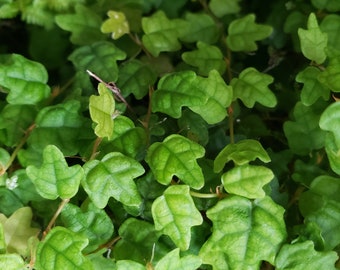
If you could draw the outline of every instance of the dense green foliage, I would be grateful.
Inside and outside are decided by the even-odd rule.
[[[269,1],[227,0],[0,0],[0,268],[9,270],[28,269],[44,270],[147,269],[219,269],[223,270],[288,269],[339,269],[340,235],[340,105],[337,95],[340,91],[340,15],[339,0],[287,0]]]

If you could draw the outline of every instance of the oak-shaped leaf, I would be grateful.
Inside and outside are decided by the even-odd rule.
[[[113,226],[111,218],[107,215],[105,211],[102,209],[97,208],[94,204],[90,202],[80,208],[78,206],[68,203],[63,209],[61,215],[61,219],[65,227],[70,230],[78,234],[78,235],[82,235],[89,240],[89,244],[84,250],[85,254],[91,252],[97,249],[100,245],[105,243],[109,241],[113,233]]]
[[[318,68],[314,67],[308,67],[298,73],[296,77],[296,81],[300,83],[303,83],[304,85],[301,92],[301,101],[304,105],[309,106],[316,102],[321,96],[324,100],[329,100],[330,92],[329,88],[322,84],[318,79],[318,77],[321,73],[321,72]]]
[[[76,48],[68,58],[73,64],[77,70],[82,71],[89,70],[97,75],[106,82],[116,81],[118,77],[118,67],[116,62],[119,60],[124,60],[126,56],[126,53],[115,46],[113,43],[105,41],[99,41],[88,45]]]
[[[195,189],[199,189],[203,187],[204,183],[204,177],[201,169],[196,160],[197,159],[203,157],[205,153],[205,149],[200,145],[180,135],[174,134],[165,138],[163,142],[158,142],[154,143],[149,147],[146,159],[146,161],[149,165],[158,182],[164,185],[170,184],[173,179],[173,176],[176,176],[186,184]]]
[[[243,165],[247,164],[252,161],[259,159],[263,162],[267,163],[271,160],[268,154],[259,141],[250,139],[246,139],[233,144],[229,144],[221,150],[217,156],[214,161],[214,171],[218,173],[222,171],[226,163],[232,160],[236,165]]]
[[[79,4],[75,8],[75,13],[71,14],[64,14],[56,15],[55,20],[57,25],[64,30],[71,32],[70,40],[73,44],[80,45],[84,45],[99,41],[105,39],[105,34],[101,33],[100,29],[102,22],[101,16],[94,11],[89,8]]]
[[[280,248],[286,237],[286,230],[283,215],[285,209],[273,202],[271,198],[267,196],[261,199],[250,200],[246,198],[234,195],[221,200],[214,206],[207,211],[208,218],[212,220],[213,225],[212,234],[202,247],[199,254],[202,259],[204,264],[210,264],[219,269],[259,269],[262,261],[265,260],[273,265],[276,255]]]
[[[30,207],[23,207],[16,210],[8,219],[4,214],[0,214],[0,226],[2,226],[6,245],[7,253],[18,253],[24,257],[29,255],[30,253],[28,240],[32,237],[36,237],[41,229],[31,227],[31,224],[33,215],[32,211]]]
[[[69,167],[65,159],[63,154],[55,145],[49,145],[45,147],[43,154],[43,161],[42,166],[38,168],[32,165],[28,166],[26,170],[28,176],[32,181],[36,187],[38,193],[43,197],[50,200],[54,200],[59,197],[65,199],[72,198],[77,192],[79,188],[80,182],[84,177],[84,172],[82,167],[77,164],[73,166]]]
[[[107,14],[109,18],[101,24],[101,31],[104,33],[111,33],[112,40],[113,39],[118,39],[125,34],[129,33],[130,32],[129,25],[124,13],[112,10],[109,10]]]
[[[82,254],[82,250],[86,247],[88,243],[88,239],[82,236],[63,227],[58,227],[53,228],[47,235],[45,239],[38,245],[36,253],[36,259],[35,268],[38,270],[53,270],[57,269],[72,270],[76,269],[87,270],[94,270],[91,261],[86,257]]]
[[[100,160],[94,160],[87,162],[84,166],[86,176],[82,183],[82,185],[92,201],[99,208],[104,208],[107,204],[110,197],[114,198],[127,206],[138,208],[142,202],[135,183],[133,180],[144,173],[144,169],[139,162],[118,152],[113,152],[106,155]]]
[[[149,17],[142,18],[142,27],[145,34],[143,35],[142,40],[143,43],[146,48],[153,56],[157,57],[161,52],[170,51],[178,51],[181,47],[181,43],[177,40],[182,37],[187,33],[189,24],[183,19],[168,19],[163,11],[159,10]]]
[[[314,249],[314,245],[312,241],[305,241],[307,242],[288,244],[283,245],[275,261],[275,265],[277,270],[288,270],[292,269],[297,270],[302,270],[306,269],[315,270],[323,269],[336,270],[335,264],[338,258],[336,252],[332,251],[317,251]]]
[[[339,70],[340,66],[340,62],[338,58],[332,58],[329,63],[325,70],[319,74],[318,79],[322,84],[329,88],[334,92],[340,92],[340,80],[339,82],[340,76]]]
[[[13,270],[23,270],[27,269],[26,264],[22,258],[19,254],[14,253],[12,254],[0,254],[0,269]]]
[[[327,46],[327,42],[328,38],[327,34],[322,32],[319,27],[315,14],[311,13],[308,18],[307,26],[307,30],[300,28],[298,29],[298,33],[301,45],[301,50],[304,56],[310,60],[314,61],[318,64],[322,64],[325,60],[327,56],[325,50]]]
[[[257,102],[267,107],[271,108],[276,106],[277,102],[276,96],[274,94],[268,87],[274,80],[272,76],[260,72],[254,68],[250,67],[241,72],[238,78],[233,78],[230,84],[233,87],[234,99],[240,98],[246,107],[251,108],[254,106],[255,102]]]
[[[112,94],[103,83],[99,83],[98,88],[99,96],[94,95],[90,96],[89,103],[89,110],[91,118],[97,125],[95,128],[95,134],[99,137],[103,138],[106,137],[109,139],[112,137],[114,121],[113,120],[113,115],[115,111],[115,101]]]
[[[7,102],[11,104],[36,104],[48,98],[50,92],[50,88],[47,84],[48,78],[48,74],[44,66],[37,62],[29,60],[22,56],[17,54],[12,54],[3,58],[3,60],[0,64],[0,86],[8,91],[8,94],[6,98]]]
[[[274,177],[273,173],[270,169],[263,166],[245,165],[237,166],[229,170],[222,175],[222,182],[224,188],[228,193],[238,195],[252,199],[259,198],[263,198],[266,194],[264,190],[263,191],[263,186],[270,182]]]
[[[223,17],[225,15],[230,14],[234,14],[239,12],[241,8],[238,2],[240,2],[240,0],[231,0],[227,1],[221,0],[211,0],[209,3],[209,7],[213,14],[219,18]]]
[[[268,37],[272,33],[273,29],[270,25],[264,25],[255,23],[255,14],[249,14],[242,18],[234,20],[229,24],[228,31],[227,43],[229,47],[232,51],[253,51],[257,50],[257,46],[256,42],[264,39]]]
[[[221,74],[225,73],[226,68],[226,64],[223,58],[224,57],[221,51],[218,47],[204,43],[200,41],[197,44],[197,50],[182,53],[182,58],[184,62],[190,65],[198,68],[198,74],[203,76],[207,76],[211,70],[217,70]]]
[[[186,250],[189,248],[191,237],[191,227],[202,224],[203,219],[200,213],[196,207],[190,193],[190,188],[186,185],[175,185],[167,188],[162,195],[155,200],[152,205],[152,214],[155,224],[155,229],[170,237],[175,244],[182,250]]]
[[[180,256],[180,249],[176,248],[163,257],[162,259],[158,261],[154,268],[156,270],[170,270],[175,269],[188,270],[192,270],[199,269],[202,263],[202,261],[198,256],[194,255],[188,255],[181,257]]]
[[[327,47],[326,51],[327,55],[330,59],[333,58],[340,56],[340,49],[337,45],[340,41],[340,36],[338,33],[338,27],[340,24],[340,16],[336,14],[327,14],[329,15],[325,16],[320,24],[320,28],[322,32],[327,34],[328,38]]]

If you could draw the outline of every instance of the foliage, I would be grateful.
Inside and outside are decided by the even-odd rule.
[[[339,269],[340,235],[340,155],[339,48],[340,6],[337,0],[288,1],[190,0],[127,0],[0,0],[0,269],[90,269],[214,269],[229,270],[300,269]]]

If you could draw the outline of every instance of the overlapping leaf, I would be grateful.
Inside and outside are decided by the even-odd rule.
[[[210,264],[217,269],[259,269],[262,259],[273,264],[277,253],[286,237],[286,230],[283,217],[284,209],[275,203],[268,197],[251,201],[243,197],[235,196],[231,196],[220,201],[213,207],[207,211],[207,217],[213,221],[213,232],[211,236],[203,246],[200,251],[200,256],[203,260],[203,264]]]
[[[160,231],[164,234],[168,235],[181,250],[186,250],[189,248],[191,237],[191,227],[199,225],[203,222],[202,216],[197,209],[190,195],[190,191],[189,186],[181,185],[167,187],[162,196],[157,198],[152,205],[152,213],[155,224],[155,229]]]
[[[89,270],[94,270],[92,264],[89,259],[82,254],[82,250],[85,248],[88,243],[87,239],[63,227],[55,227],[50,231],[46,237],[38,246],[36,254],[36,260],[35,267],[36,269],[53,270],[57,269],[72,270],[76,269]]]
[[[101,24],[101,31],[104,33],[111,33],[112,40],[113,39],[118,39],[125,34],[129,33],[130,31],[128,21],[127,21],[124,13],[112,10],[109,10],[107,14],[109,18]]]
[[[26,264],[23,260],[21,256],[17,254],[0,254],[0,267],[1,269],[12,270],[22,270],[27,269]]]
[[[202,263],[201,259],[197,256],[193,255],[189,255],[182,257],[180,257],[180,249],[178,248],[176,249],[175,249],[170,252],[159,261],[156,265],[154,269],[157,270],[170,270],[174,269],[189,270],[194,270],[199,268]]]
[[[186,21],[181,19],[177,19],[169,20],[163,11],[157,11],[151,16],[142,18],[142,27],[145,33],[142,38],[142,41],[144,45],[150,52],[153,56],[157,57],[161,52],[168,51],[178,51],[181,47],[181,43],[177,40],[182,37],[187,33],[188,25]]]
[[[106,37],[101,33],[100,29],[102,21],[101,17],[94,11],[89,8],[79,4],[75,8],[75,13],[71,14],[61,14],[56,16],[55,20],[58,26],[64,30],[71,32],[70,40],[73,44],[80,45],[84,45],[99,41],[104,39]]]
[[[340,124],[338,120],[339,120],[340,114],[340,102],[335,102],[326,108],[323,112],[320,118],[320,125],[321,129],[325,130],[332,133],[334,137],[336,145],[340,148]]]
[[[165,185],[169,185],[175,175],[179,178],[179,179],[193,188],[198,189],[202,188],[204,184],[204,177],[201,168],[197,163],[196,159],[203,157],[205,152],[204,148],[198,144],[182,136],[175,134],[169,136],[162,142],[156,142],[150,146],[147,155],[146,160],[154,174],[158,182]]]
[[[326,16],[325,17],[320,24],[320,28],[322,32],[327,34],[328,38],[327,47],[327,55],[330,57],[335,57],[340,56],[340,50],[337,44],[339,44],[340,40],[339,30],[340,20],[340,16],[335,14],[330,14]]]
[[[3,63],[0,62],[0,86],[1,86],[8,90],[8,94],[6,98],[7,102],[11,104],[36,104],[46,99],[50,93],[50,87],[46,84],[48,80],[48,75],[44,66],[37,62],[31,61],[20,55],[16,54],[12,54],[5,58]]]
[[[34,184],[39,194],[46,199],[53,200],[59,197],[65,199],[72,198],[77,192],[81,181],[84,177],[84,172],[81,166],[79,164],[69,167],[68,166],[63,154],[56,146],[52,145],[48,145],[43,152],[43,162],[42,167],[38,168],[32,165],[28,166],[26,170],[27,174]]]
[[[316,8],[321,10],[326,9],[327,11],[334,12],[340,11],[340,3],[338,1],[334,0],[322,1],[324,0],[312,0],[311,2]]]
[[[227,43],[229,47],[232,51],[253,51],[257,50],[256,40],[257,41],[267,38],[272,32],[272,27],[268,25],[263,25],[255,23],[255,14],[250,14],[242,18],[233,21],[229,24],[228,31]]]
[[[321,83],[335,92],[340,92],[340,82],[339,84],[340,75],[339,70],[340,66],[340,62],[338,58],[332,58],[329,64],[324,71],[320,74],[319,74],[318,78]]]
[[[115,111],[115,102],[111,92],[108,90],[104,84],[100,83],[98,87],[99,96],[92,95],[89,100],[89,109],[91,118],[97,125],[95,128],[95,134],[99,137],[103,138],[106,137],[109,139],[112,137],[114,121],[113,123],[113,115]]]
[[[251,161],[257,160],[257,158],[266,163],[270,162],[270,158],[265,150],[259,142],[255,140],[248,139],[244,140],[238,142],[234,144],[229,144],[224,148],[221,151],[217,156],[214,161],[214,172],[220,172],[224,169],[225,164],[232,160],[235,164],[239,165],[243,165],[247,164]]]
[[[319,27],[315,14],[311,13],[309,16],[307,24],[307,30],[300,28],[298,29],[298,33],[301,44],[301,50],[304,56],[309,59],[316,62],[318,65],[324,62],[326,58],[325,48],[327,47],[327,42],[328,38],[327,34],[322,32]]]
[[[225,73],[226,68],[226,64],[223,58],[223,54],[219,48],[215,46],[206,44],[206,43],[199,41],[197,44],[197,50],[182,53],[182,60],[188,64],[198,68],[198,73],[203,76],[208,76],[209,72],[213,70],[217,70],[221,74]]]
[[[133,179],[143,174],[145,169],[135,160],[117,152],[113,152],[104,156],[102,160],[94,160],[87,162],[84,166],[86,177],[82,184],[85,190],[95,205],[99,208],[104,208],[107,204],[110,197],[113,197],[125,205],[137,208],[141,205],[141,198],[137,190],[136,184],[134,183]]]
[[[234,95],[234,99],[240,98],[247,108],[252,108],[256,102],[268,107],[275,107],[277,103],[277,100],[274,94],[267,86],[273,82],[273,77],[267,74],[262,73],[258,71],[254,68],[249,67],[241,72],[238,78],[233,78],[230,84],[233,88]]]

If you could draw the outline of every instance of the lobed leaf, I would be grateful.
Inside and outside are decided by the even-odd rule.
[[[255,14],[250,14],[242,18],[233,21],[229,24],[228,31],[228,36],[226,40],[230,50],[235,51],[253,51],[257,50],[256,40],[257,41],[267,38],[272,32],[274,30],[271,26],[259,24],[255,23]]]
[[[242,101],[246,107],[250,108],[254,107],[255,101],[263,105],[271,108],[276,106],[277,100],[273,92],[267,86],[273,82],[273,77],[267,74],[262,73],[258,71],[254,68],[249,67],[241,72],[238,78],[233,78],[230,84],[233,88],[234,100],[238,98],[242,100]]]
[[[204,148],[198,144],[180,135],[174,134],[165,138],[163,142],[157,142],[151,145],[148,150],[146,161],[149,165],[158,182],[164,185],[170,184],[175,175],[182,181],[195,189],[199,189],[203,187],[204,183],[204,177],[201,169],[197,163],[196,159],[203,157],[205,152]]]
[[[109,10],[107,13],[109,19],[108,19],[102,23],[101,27],[101,31],[104,33],[111,33],[112,40],[113,39],[118,39],[125,34],[130,33],[129,24],[124,14],[125,13],[112,10]]]
[[[116,266],[117,268],[115,269],[120,270],[144,270],[147,268],[142,264],[138,263],[132,260],[118,260]]]
[[[331,58],[340,56],[340,50],[337,45],[340,41],[339,29],[340,21],[340,16],[335,14],[330,14],[325,16],[320,25],[320,28],[323,33],[326,33],[328,37],[327,48],[326,50],[327,56]]]
[[[26,264],[22,258],[19,254],[0,254],[0,267],[1,269],[12,270],[23,270],[27,269]]]
[[[125,205],[137,208],[141,205],[141,198],[138,192],[136,185],[133,180],[144,173],[144,168],[135,160],[117,152],[113,152],[104,156],[101,161],[97,160],[93,160],[86,163],[84,167],[86,178],[81,182],[86,192],[97,208],[104,208],[107,204],[110,197],[113,197]]]
[[[162,196],[158,197],[152,204],[152,214],[155,224],[155,229],[169,236],[180,250],[186,250],[189,248],[191,237],[191,227],[202,224],[203,219],[200,213],[197,209],[190,194],[189,186],[178,185],[168,187],[164,192]]]
[[[8,92],[6,99],[9,104],[36,104],[48,98],[50,91],[50,87],[46,84],[48,80],[48,74],[44,66],[37,62],[29,60],[22,56],[17,54],[12,54],[4,58],[4,62],[0,63],[0,86],[4,87]]]
[[[319,123],[321,129],[329,132],[332,133],[336,145],[340,148],[340,135],[339,137],[340,131],[340,124],[338,120],[340,116],[340,104],[339,102],[335,102],[329,106],[322,112]]]
[[[339,70],[340,66],[340,63],[338,58],[333,58],[330,62],[329,64],[324,71],[320,74],[319,73],[318,79],[322,84],[330,89],[334,92],[340,92],[340,82],[339,84],[340,74]]]
[[[157,270],[170,270],[174,269],[189,270],[193,270],[197,269],[201,266],[202,262],[200,258],[197,256],[193,255],[189,255],[182,257],[180,257],[180,250],[181,249],[177,248],[170,252],[159,261],[156,265],[154,269]]]
[[[50,200],[54,200],[59,197],[65,199],[72,198],[77,192],[81,181],[84,177],[84,172],[81,166],[79,164],[69,167],[68,166],[63,154],[55,145],[49,145],[45,147],[43,154],[43,161],[42,166],[38,168],[32,165],[28,166],[26,169],[27,174],[32,181],[36,187],[38,193],[43,197]]]

